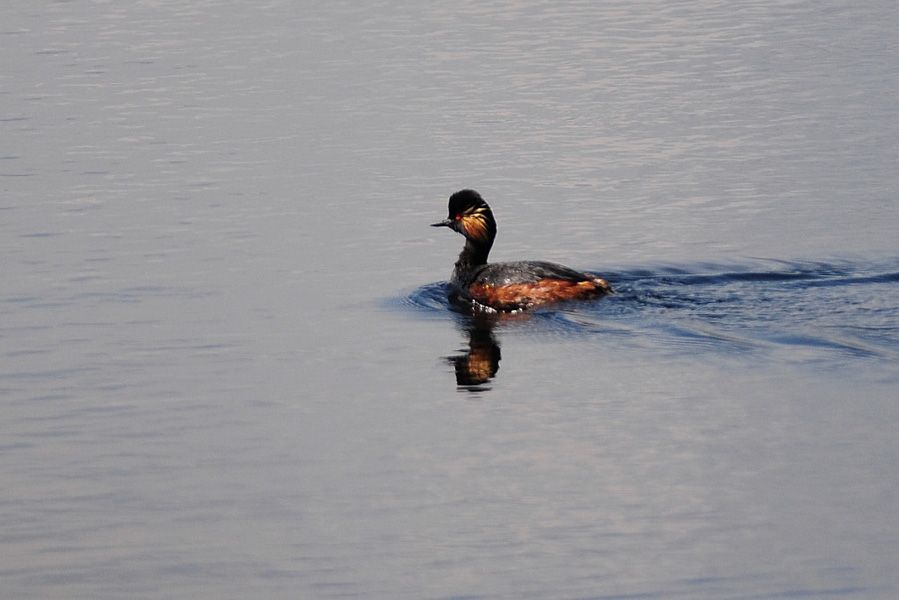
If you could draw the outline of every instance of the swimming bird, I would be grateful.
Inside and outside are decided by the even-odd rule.
[[[544,304],[567,300],[595,298],[614,293],[607,281],[592,274],[577,271],[559,264],[541,261],[525,261],[488,263],[487,259],[497,233],[496,223],[492,210],[479,193],[471,189],[463,189],[449,197],[447,218],[431,225],[435,227],[447,227],[465,236],[465,244],[455,265],[450,282],[455,298],[471,305],[473,309],[484,312],[516,312]]]

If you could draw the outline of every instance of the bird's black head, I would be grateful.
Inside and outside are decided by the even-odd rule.
[[[448,217],[443,221],[431,225],[435,227],[448,227],[460,233],[470,240],[485,245],[491,245],[497,231],[495,220],[490,208],[478,192],[470,189],[465,189],[455,193],[449,198],[448,211]]]

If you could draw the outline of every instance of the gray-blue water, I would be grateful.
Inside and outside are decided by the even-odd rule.
[[[322,3],[201,1],[12,2],[0,13],[0,598],[592,598],[605,599],[896,598],[899,594],[899,86],[899,6],[894,2],[582,2]],[[446,197],[461,187],[476,187],[492,205],[500,227],[492,259],[548,259],[601,274],[619,291],[612,297],[500,319],[473,319],[450,309],[444,291],[462,238],[426,225],[446,215]]]

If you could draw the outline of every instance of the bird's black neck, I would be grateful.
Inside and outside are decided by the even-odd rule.
[[[478,243],[466,238],[465,244],[455,265],[454,276],[454,280],[459,281],[466,279],[466,274],[468,274],[478,267],[486,264],[489,253],[492,245],[492,240],[489,244]]]
[[[479,266],[487,263],[487,259],[493,242],[486,244],[474,242],[470,239],[466,239],[466,242],[462,250],[456,263],[457,267],[465,267],[470,268]]]

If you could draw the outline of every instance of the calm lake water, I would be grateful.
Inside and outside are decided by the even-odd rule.
[[[899,11],[897,2],[372,2],[13,2],[0,8],[0,357],[0,595],[4,598],[485,598],[710,599],[899,597]],[[462,238],[427,225],[446,216],[446,197],[463,186],[478,189],[493,206],[500,228],[492,259],[548,259],[603,275],[619,290],[609,298],[489,322],[451,311],[444,292]]]

